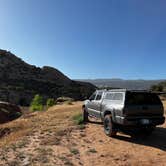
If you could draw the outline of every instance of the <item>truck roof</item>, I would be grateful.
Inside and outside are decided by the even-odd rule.
[[[147,93],[145,92],[150,93],[153,91],[145,90],[137,90],[123,89],[112,89],[110,90],[104,89],[100,90],[96,90],[99,92],[144,92]]]

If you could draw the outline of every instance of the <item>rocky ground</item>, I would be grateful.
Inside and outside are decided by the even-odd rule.
[[[158,127],[152,135],[148,137],[133,138],[120,132],[116,138],[110,138],[105,135],[103,131],[103,127],[101,122],[92,121],[92,122],[86,125],[77,126],[73,121],[72,117],[81,111],[81,102],[77,102],[72,105],[68,105],[54,106],[45,112],[33,113],[27,114],[21,118],[7,124],[1,125],[0,130],[2,134],[0,137],[0,165],[19,166],[26,166],[30,165],[39,166],[54,166],[67,165],[71,166],[76,165],[81,165],[90,166],[94,165],[98,166],[113,165],[127,166],[134,165],[134,166],[151,165],[166,165],[166,123],[163,125]]]

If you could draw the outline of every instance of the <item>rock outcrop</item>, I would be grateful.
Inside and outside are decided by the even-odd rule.
[[[22,111],[21,110],[18,106],[5,102],[0,102],[0,124],[3,123],[13,120],[21,116],[22,115]]]
[[[95,86],[89,83],[80,82],[74,81],[70,79],[58,70],[54,68],[47,66],[40,68],[26,63],[22,60],[13,54],[9,52],[4,50],[0,50],[0,100],[10,102],[15,104],[24,105],[29,105],[34,95],[38,94],[42,95],[45,100],[50,97],[55,98],[62,96],[72,97],[77,100],[81,100],[88,96],[95,90]]]

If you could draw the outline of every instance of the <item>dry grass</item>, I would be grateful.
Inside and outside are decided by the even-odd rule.
[[[3,135],[0,135],[0,147],[2,147],[14,142],[18,140],[24,136],[33,135],[34,132],[38,132],[42,133],[47,132],[53,132],[57,134],[55,135],[61,135],[66,134],[66,129],[70,127],[68,126],[73,126],[73,123],[72,116],[80,114],[80,107],[82,103],[80,102],[76,102],[72,105],[65,104],[63,105],[57,105],[50,108],[46,111],[42,112],[38,112],[30,113],[24,117],[18,119],[14,121],[4,124],[0,126],[0,132],[4,130],[5,130],[9,131]],[[166,100],[163,100],[163,104],[166,112]],[[66,107],[68,107],[68,111],[66,111]],[[77,107],[74,105],[78,105]]]
[[[165,124],[159,127],[156,132],[154,132],[153,136],[141,141],[129,138],[129,137],[119,132],[119,139],[110,138],[105,136],[102,125],[90,123],[85,126],[76,126],[75,122],[72,117],[79,117],[81,109],[82,102],[74,102],[73,105],[57,105],[50,108],[47,111],[31,113],[27,114],[21,118],[6,124],[0,125],[0,131],[6,131],[6,134],[0,138],[0,165],[16,165],[20,166],[25,165],[35,165],[33,166],[47,165],[51,166],[58,165],[120,165],[147,165],[161,165],[166,162],[165,157],[166,156],[165,149]],[[163,100],[164,107],[166,108],[166,101]],[[143,162],[138,164],[138,159]],[[73,118],[77,121],[79,118]]]
[[[64,130],[65,133],[66,128],[73,125],[72,117],[74,114],[79,112],[79,108],[81,104],[81,102],[76,102],[78,103],[78,107],[76,107],[73,105],[60,105],[51,107],[51,108],[44,112],[39,112],[31,113],[25,117],[23,117],[12,122],[1,125],[0,128],[1,130],[6,129],[8,129],[10,132],[6,135],[0,139],[0,147],[8,145],[13,142],[24,136],[32,135],[34,132],[38,132],[42,133],[47,132],[55,132],[62,135]],[[68,112],[64,111],[64,107],[65,108],[68,107]]]
[[[0,126],[0,131],[6,131],[5,135],[0,136],[0,165],[12,165],[12,164],[20,166],[25,165],[32,165],[36,166],[41,165],[50,165],[48,166],[57,165],[73,165],[68,156],[65,156],[65,160],[60,159],[63,152],[64,151],[70,154],[69,155],[78,153],[75,149],[70,152],[71,146],[69,149],[68,145],[64,147],[64,143],[63,140],[64,138],[68,140],[73,129],[78,129],[74,122],[72,117],[80,112],[81,108],[82,102],[74,102],[73,105],[68,105],[68,103],[61,105],[57,105],[49,108],[47,111],[30,113],[25,115],[18,119],[9,123],[4,124]],[[57,154],[58,151],[61,154]]]
[[[28,122],[30,122],[30,120],[22,119],[20,119],[15,121],[2,125],[1,124],[1,129],[8,129],[10,132],[6,135],[5,133],[4,137],[1,138],[0,143],[0,147],[8,145],[8,144],[13,142],[27,134],[30,130],[31,132],[32,127],[32,124]]]

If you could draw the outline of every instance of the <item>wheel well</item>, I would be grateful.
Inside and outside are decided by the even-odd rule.
[[[111,115],[111,111],[105,111],[104,113],[104,117],[107,115]]]

